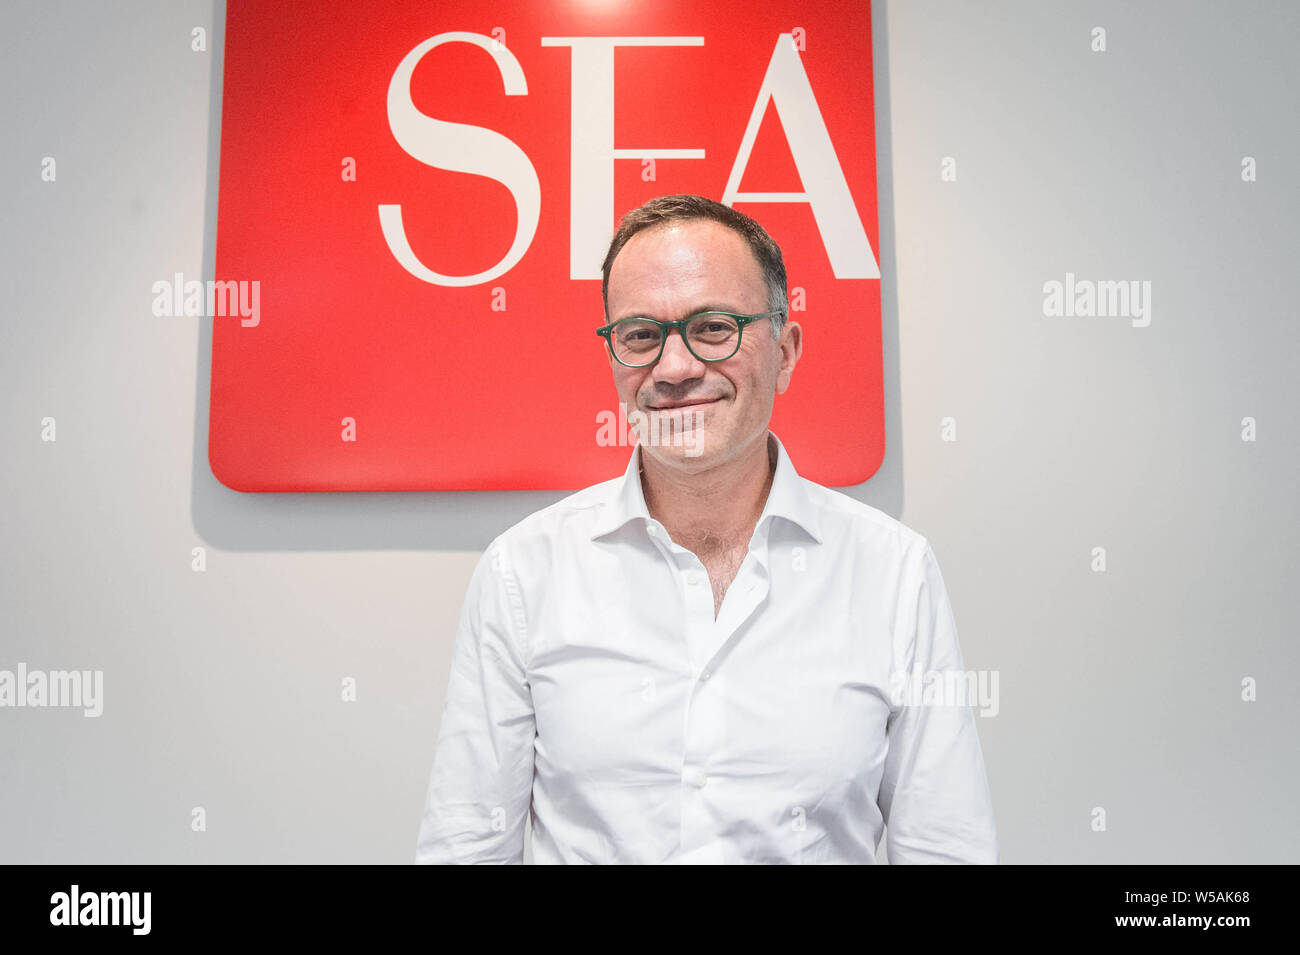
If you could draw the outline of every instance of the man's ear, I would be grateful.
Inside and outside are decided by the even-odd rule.
[[[797,322],[787,321],[782,329],[781,336],[777,344],[780,351],[780,363],[776,386],[776,394],[782,394],[788,389],[795,366],[802,353],[802,328]]]

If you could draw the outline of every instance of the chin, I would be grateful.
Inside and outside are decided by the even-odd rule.
[[[710,436],[714,430],[707,425],[706,416],[712,405],[706,405],[697,410],[692,407],[651,412],[648,421],[649,442],[663,457],[675,460],[682,459],[689,461],[699,460],[706,455],[711,445]]]
[[[676,433],[672,438],[666,435],[663,441],[656,440],[657,434],[644,444],[645,452],[665,463],[678,467],[684,466],[689,467],[693,464],[709,460],[711,456],[712,443],[709,439],[707,429],[698,428]]]

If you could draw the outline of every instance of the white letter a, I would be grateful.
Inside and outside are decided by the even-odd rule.
[[[880,278],[878,263],[866,235],[791,34],[779,35],[721,201],[728,206],[739,202],[808,202],[823,240],[835,278]],[[773,101],[805,191],[800,193],[737,193],[769,99]]]

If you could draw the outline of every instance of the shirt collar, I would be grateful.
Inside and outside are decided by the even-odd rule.
[[[768,441],[775,445],[777,457],[775,471],[764,508],[756,524],[756,532],[767,533],[767,525],[772,517],[781,517],[799,526],[818,543],[823,542],[822,529],[818,511],[806,487],[807,481],[797,473],[783,445],[774,433],[768,431]],[[638,519],[648,526],[653,520],[646,505],[640,475],[641,447],[634,447],[623,476],[614,480],[608,498],[603,502],[590,536],[594,540],[622,527],[629,522]]]

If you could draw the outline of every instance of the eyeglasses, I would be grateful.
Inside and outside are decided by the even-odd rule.
[[[776,311],[747,315],[716,311],[706,311],[677,321],[663,322],[641,317],[623,319],[597,329],[596,333],[605,339],[612,355],[618,362],[628,367],[643,367],[653,364],[660,358],[668,336],[674,328],[679,329],[687,348],[694,357],[703,362],[718,362],[732,357],[739,349],[744,326],[754,321],[783,313]]]

